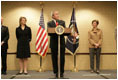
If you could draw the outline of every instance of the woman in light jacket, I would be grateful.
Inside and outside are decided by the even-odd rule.
[[[94,72],[94,53],[96,56],[96,72],[99,73],[99,68],[100,70],[99,66],[100,68],[100,58],[101,48],[103,36],[101,35],[103,35],[102,30],[98,28],[99,22],[98,20],[93,20],[92,23],[93,28],[88,32],[89,48],[90,56],[90,64],[91,72]]]

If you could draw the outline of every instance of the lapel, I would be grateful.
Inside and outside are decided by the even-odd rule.
[[[56,25],[53,19],[52,22],[52,26],[55,27],[56,27]]]
[[[1,31],[3,34],[4,30],[4,26],[2,26]]]
[[[98,27],[96,30],[92,29],[93,34],[94,33],[98,33],[99,31]]]
[[[21,24],[19,27],[21,31],[25,31],[27,28],[26,24],[24,30],[21,28]]]

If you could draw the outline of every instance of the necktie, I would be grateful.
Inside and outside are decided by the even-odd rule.
[[[56,28],[58,26],[58,22],[56,20]]]

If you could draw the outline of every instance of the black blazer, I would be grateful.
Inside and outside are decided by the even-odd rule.
[[[50,35],[50,48],[58,48],[58,35],[56,34],[54,35]],[[60,44],[61,48],[65,48],[65,40],[64,35],[61,35],[60,38]],[[56,25],[54,21],[52,21],[54,20],[50,21],[47,23],[48,27],[52,28],[56,27]],[[65,22],[63,20],[59,20],[57,21],[59,25],[63,26],[65,29]]]
[[[1,28],[1,42],[4,41],[4,43],[1,47],[1,49],[8,49],[8,45],[9,33],[8,27],[2,25]]]

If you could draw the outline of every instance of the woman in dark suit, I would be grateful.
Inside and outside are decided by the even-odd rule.
[[[16,28],[16,32],[17,44],[17,56],[15,57],[19,58],[20,71],[19,74],[22,74],[23,72],[24,69],[24,74],[28,75],[26,74],[28,74],[27,69],[27,65],[28,59],[30,56],[30,43],[32,36],[30,26],[29,28],[26,24],[27,19],[24,17],[20,17],[19,22],[20,23],[19,27]]]

